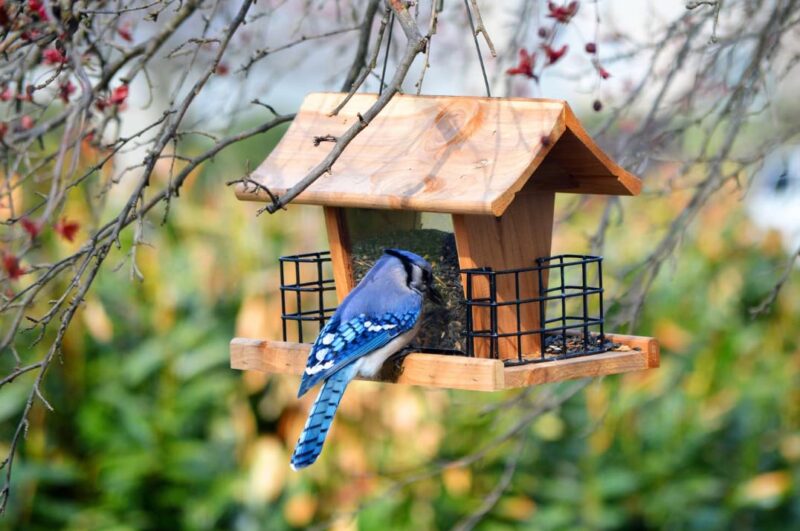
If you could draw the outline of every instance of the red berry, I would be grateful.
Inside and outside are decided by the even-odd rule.
[[[55,65],[56,64],[62,64],[66,63],[67,59],[58,49],[52,48],[48,48],[43,51],[43,56],[45,64]]]
[[[21,266],[18,258],[16,255],[3,252],[2,259],[3,267],[10,280],[17,280],[25,273],[25,269]]]
[[[119,105],[125,102],[127,97],[129,93],[129,89],[127,84],[123,84],[113,90],[108,102],[114,105]]]
[[[68,80],[66,82],[62,82],[59,86],[59,97],[65,104],[69,102],[70,96],[74,93],[76,89],[74,85]]]
[[[117,28],[117,32],[122,39],[128,42],[133,42],[133,37],[128,24],[124,24]]]
[[[26,217],[19,219],[23,229],[28,233],[31,239],[36,238],[40,231],[40,226],[35,222],[31,220]]]
[[[516,67],[509,68],[506,72],[507,75],[516,75],[521,74],[533,79],[536,77],[533,71],[535,64],[536,57],[535,53],[531,54],[523,48],[519,50],[519,61]]]
[[[80,224],[76,221],[68,221],[66,217],[64,217],[56,223],[53,229],[65,239],[71,242],[73,242],[76,234],[80,227]]]
[[[545,52],[548,58],[548,65],[552,65],[562,58],[566,53],[568,49],[568,45],[564,44],[560,49],[555,49],[548,45],[543,46]]]
[[[549,18],[553,18],[560,23],[568,23],[577,12],[579,5],[577,1],[573,1],[564,6],[558,6],[553,2],[548,2]]]

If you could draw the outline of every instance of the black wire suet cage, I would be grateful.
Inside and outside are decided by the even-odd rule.
[[[609,347],[605,338],[602,271],[602,257],[573,254],[537,258],[531,267],[495,271],[490,268],[462,269],[460,273],[464,283],[464,350],[454,353],[466,356],[475,356],[480,342],[487,346],[488,357],[502,360],[509,366],[571,358],[605,352]],[[294,339],[301,342],[312,334],[316,336],[337,308],[332,298],[335,285],[330,266],[331,259],[329,251],[280,257],[281,304],[283,341]],[[497,313],[500,307],[513,307],[516,312],[516,329],[499,331]],[[535,305],[541,327],[533,329],[524,329],[520,316],[527,305]],[[516,297],[509,300],[498,300],[497,287],[500,282],[514,282]],[[536,282],[539,296],[526,298],[520,296],[520,286],[526,282]],[[538,335],[540,348],[533,352],[524,352],[523,337]],[[475,312],[489,312],[488,328],[474,330]],[[474,297],[476,283],[488,284],[488,296]],[[504,356],[503,344],[516,344],[514,357]],[[289,333],[294,328],[294,337]]]

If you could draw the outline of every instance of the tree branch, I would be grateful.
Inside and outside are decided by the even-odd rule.
[[[374,19],[381,0],[369,0],[365,12],[364,18],[360,27],[359,39],[354,58],[346,77],[343,81],[341,90],[342,92],[350,90],[358,77],[360,72],[367,67],[366,58],[369,46],[369,41],[371,34]]]
[[[392,79],[385,90],[371,107],[361,115],[361,119],[355,122],[346,132],[339,136],[333,148],[325,158],[302,179],[274,201],[266,205],[265,210],[271,214],[284,207],[321,176],[325,173],[330,172],[333,165],[347,146],[374,118],[388,103],[399,90],[416,56],[426,50],[427,39],[421,35],[414,19],[409,12],[404,2],[397,0],[386,0],[387,4],[393,11],[402,28],[407,39],[405,51]]]

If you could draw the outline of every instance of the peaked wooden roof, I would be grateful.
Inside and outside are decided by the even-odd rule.
[[[531,179],[530,188],[562,192],[625,195],[639,194],[640,180],[624,170],[605,155],[586,133],[564,100],[396,95],[370,125],[351,142],[328,174],[323,175],[294,200],[298,203],[331,206],[409,210],[454,213],[501,215],[526,183]],[[356,94],[336,117],[328,114],[346,95],[339,93],[312,93],[306,97],[295,119],[277,146],[251,177],[279,195],[301,179],[324,158],[334,144],[325,141],[314,147],[314,137],[341,134],[378,98],[376,94]],[[267,201],[267,194],[239,184],[237,195],[240,199]]]

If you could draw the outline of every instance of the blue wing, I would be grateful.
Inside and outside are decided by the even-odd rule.
[[[311,349],[298,393],[298,398],[320,381],[329,377],[348,364],[367,354],[385,345],[398,336],[412,329],[420,315],[421,307],[414,307],[402,314],[386,313],[378,317],[362,314],[342,323],[335,316],[326,324]]]

